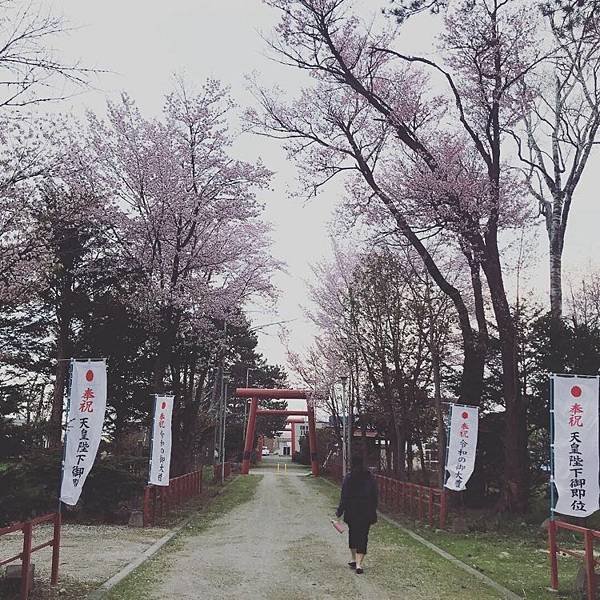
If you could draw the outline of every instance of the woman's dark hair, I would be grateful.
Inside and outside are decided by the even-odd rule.
[[[354,471],[360,472],[364,471],[364,464],[362,456],[358,455],[354,455],[351,460],[351,470]]]

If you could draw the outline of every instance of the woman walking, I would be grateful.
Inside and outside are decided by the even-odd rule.
[[[342,486],[340,502],[336,514],[339,517],[343,516],[349,528],[349,546],[353,560],[348,563],[351,569],[355,569],[357,574],[363,574],[363,560],[367,551],[368,535],[370,526],[377,522],[377,490],[375,482],[369,471],[364,468],[362,457],[356,456],[352,458],[351,471],[344,479]]]

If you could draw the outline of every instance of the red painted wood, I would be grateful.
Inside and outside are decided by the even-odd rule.
[[[236,388],[236,397],[241,398],[257,398],[280,399],[306,399],[308,394],[306,390],[288,389],[274,389],[252,388]]]
[[[241,470],[241,474],[248,475],[250,468],[250,457],[253,445],[257,410],[258,410],[258,397],[252,397],[247,427],[244,452]]]

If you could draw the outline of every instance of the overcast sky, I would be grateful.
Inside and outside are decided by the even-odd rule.
[[[200,84],[208,77],[219,79],[231,87],[233,96],[242,109],[251,102],[244,76],[254,73],[267,86],[276,84],[294,94],[303,82],[299,73],[269,60],[261,32],[267,35],[277,20],[277,14],[259,0],[104,0],[95,2],[78,0],[55,0],[44,3],[79,28],[56,42],[63,57],[113,72],[98,78],[98,90],[85,93],[68,102],[66,108],[80,114],[87,108],[103,113],[107,97],[115,98],[125,89],[148,115],[159,113],[174,73],[184,74],[188,82]],[[273,311],[253,311],[250,315],[255,325],[278,321],[290,321],[287,325],[293,347],[300,350],[310,343],[314,332],[300,307],[307,304],[305,282],[311,279],[310,265],[330,254],[328,224],[341,194],[340,187],[333,186],[327,195],[306,204],[289,195],[296,186],[296,172],[276,142],[245,134],[236,148],[239,157],[250,160],[260,156],[275,173],[271,191],[261,196],[266,207],[265,218],[273,224],[273,254],[287,264],[287,271],[275,275],[275,283],[282,293]],[[590,263],[596,265],[600,247],[597,173],[600,163],[597,159],[588,171],[572,210],[565,250],[565,269],[566,273],[585,270]],[[415,21],[403,35],[405,45],[414,53],[431,51],[435,24],[428,16]],[[277,327],[269,327],[260,336],[260,349],[272,363],[285,363],[285,350],[280,342]],[[530,268],[529,283],[543,301],[546,290],[547,259],[544,251],[545,239],[541,234],[539,258]],[[364,0],[358,3],[361,10],[377,12],[387,0]]]

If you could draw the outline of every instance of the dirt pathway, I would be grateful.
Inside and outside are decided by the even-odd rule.
[[[321,481],[306,477],[308,471],[295,467],[277,471],[268,459],[254,472],[262,476],[251,499],[216,518],[207,528],[180,537],[153,569],[153,578],[144,589],[144,599],[161,600],[168,598],[220,600],[375,600],[456,600],[460,598],[492,600],[503,596],[415,541],[397,528],[382,520],[372,529],[370,550],[363,575],[357,575],[348,568],[347,532],[341,535],[334,530],[330,522],[335,510],[338,491]]]
[[[183,545],[169,560],[159,588],[154,590],[152,597],[158,600],[171,597],[186,599],[252,599],[267,598],[271,600],[388,598],[392,597],[368,579],[368,566],[364,576],[357,576],[347,566],[347,540],[345,535],[338,534],[330,524],[333,508],[331,501],[310,489],[304,477],[306,471],[290,469],[286,473],[262,468],[257,471],[263,475],[253,500],[238,507],[214,523],[210,529],[195,537],[184,538]]]

